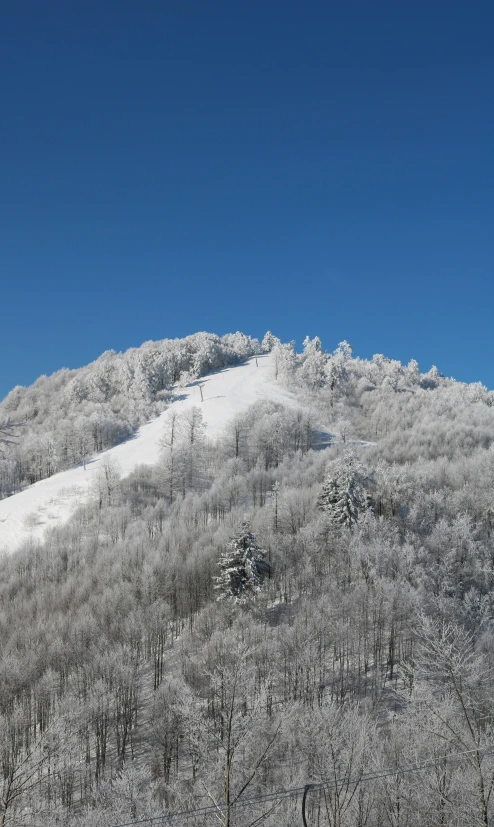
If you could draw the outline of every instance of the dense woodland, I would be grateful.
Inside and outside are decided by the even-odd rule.
[[[307,795],[307,821],[315,827],[483,827],[494,824],[494,445],[494,394],[479,384],[467,385],[378,355],[369,361],[354,358],[347,342],[327,354],[318,339],[306,340],[302,354],[268,334],[260,344],[239,334],[221,338],[199,334],[179,342],[151,344],[123,355],[107,354],[82,371],[65,371],[9,394],[0,407],[0,418],[25,423],[13,445],[3,445],[0,467],[4,495],[115,442],[170,401],[173,385],[261,351],[272,351],[273,377],[304,402],[300,410],[262,401],[235,418],[226,434],[214,444],[206,438],[200,406],[170,419],[159,462],[122,479],[109,461],[103,470],[98,495],[40,544],[30,544],[0,561],[0,741],[2,776],[0,825],[83,825],[101,827],[131,823],[236,827],[301,825],[301,793],[308,782],[316,785]],[[329,446],[321,447],[321,430],[339,435]]]

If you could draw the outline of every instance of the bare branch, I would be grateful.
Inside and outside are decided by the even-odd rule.
[[[4,422],[0,422],[0,443],[7,444],[16,444],[17,434],[13,433],[14,428],[24,427],[22,423],[13,423],[10,419]]]

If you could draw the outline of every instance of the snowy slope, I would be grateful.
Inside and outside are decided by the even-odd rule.
[[[153,464],[159,459],[160,449],[159,442],[164,433],[167,419],[172,409],[179,412],[195,405],[201,406],[209,437],[217,437],[237,412],[244,410],[259,399],[268,399],[299,407],[293,396],[274,382],[271,355],[258,356],[247,360],[244,364],[209,375],[184,388],[177,389],[177,400],[155,420],[141,427],[135,436],[109,450],[97,455],[86,464],[86,470],[81,466],[59,473],[48,479],[43,480],[15,495],[0,501],[0,552],[12,552],[27,539],[42,540],[47,529],[66,521],[78,506],[95,494],[97,477],[106,458],[112,458],[122,476],[127,476],[138,464]],[[204,401],[201,402],[199,383],[203,386]]]

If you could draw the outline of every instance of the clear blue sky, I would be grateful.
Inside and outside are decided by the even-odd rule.
[[[2,123],[0,131],[0,397],[16,384],[29,384],[40,374],[88,363],[106,349],[122,350],[150,339],[181,336],[201,330],[222,333],[238,330],[261,337],[268,327],[285,341],[318,334],[330,351],[345,337],[364,358],[378,352],[405,362],[415,357],[424,371],[434,362],[444,374],[494,387],[493,333],[494,285],[494,7],[492,0],[392,0],[223,0],[2,0],[0,36]]]

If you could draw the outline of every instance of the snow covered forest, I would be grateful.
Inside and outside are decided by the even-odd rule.
[[[261,343],[239,333],[221,337],[200,333],[185,339],[146,344],[125,354],[107,353],[86,368],[43,377],[29,388],[15,388],[0,405],[0,423],[16,423],[0,450],[0,496],[14,503],[19,491],[119,443],[170,406],[156,462],[123,475],[112,461],[103,463],[95,495],[41,542],[33,539],[0,558],[0,722],[1,777],[0,825],[109,827],[126,824],[243,827],[299,827],[305,785],[307,824],[321,827],[488,827],[494,823],[494,393],[479,384],[466,384],[378,355],[371,360],[355,359],[346,341],[327,353],[318,338],[305,340],[302,354],[267,333]],[[236,413],[219,436],[208,436],[201,402],[175,415],[173,406],[181,387],[223,368],[267,355],[277,401],[262,398]]]
[[[0,404],[0,421],[22,422],[25,434],[16,449],[0,460],[0,498],[84,460],[89,456],[118,443],[164,408],[169,398],[171,387],[180,381],[184,384],[209,372],[233,364],[255,352],[255,344],[250,338],[239,333],[220,337],[205,333],[199,333],[182,339],[147,342],[139,348],[133,348],[121,355],[109,350],[86,368],[75,370],[62,369],[50,377],[42,376],[29,388],[16,386]]]

